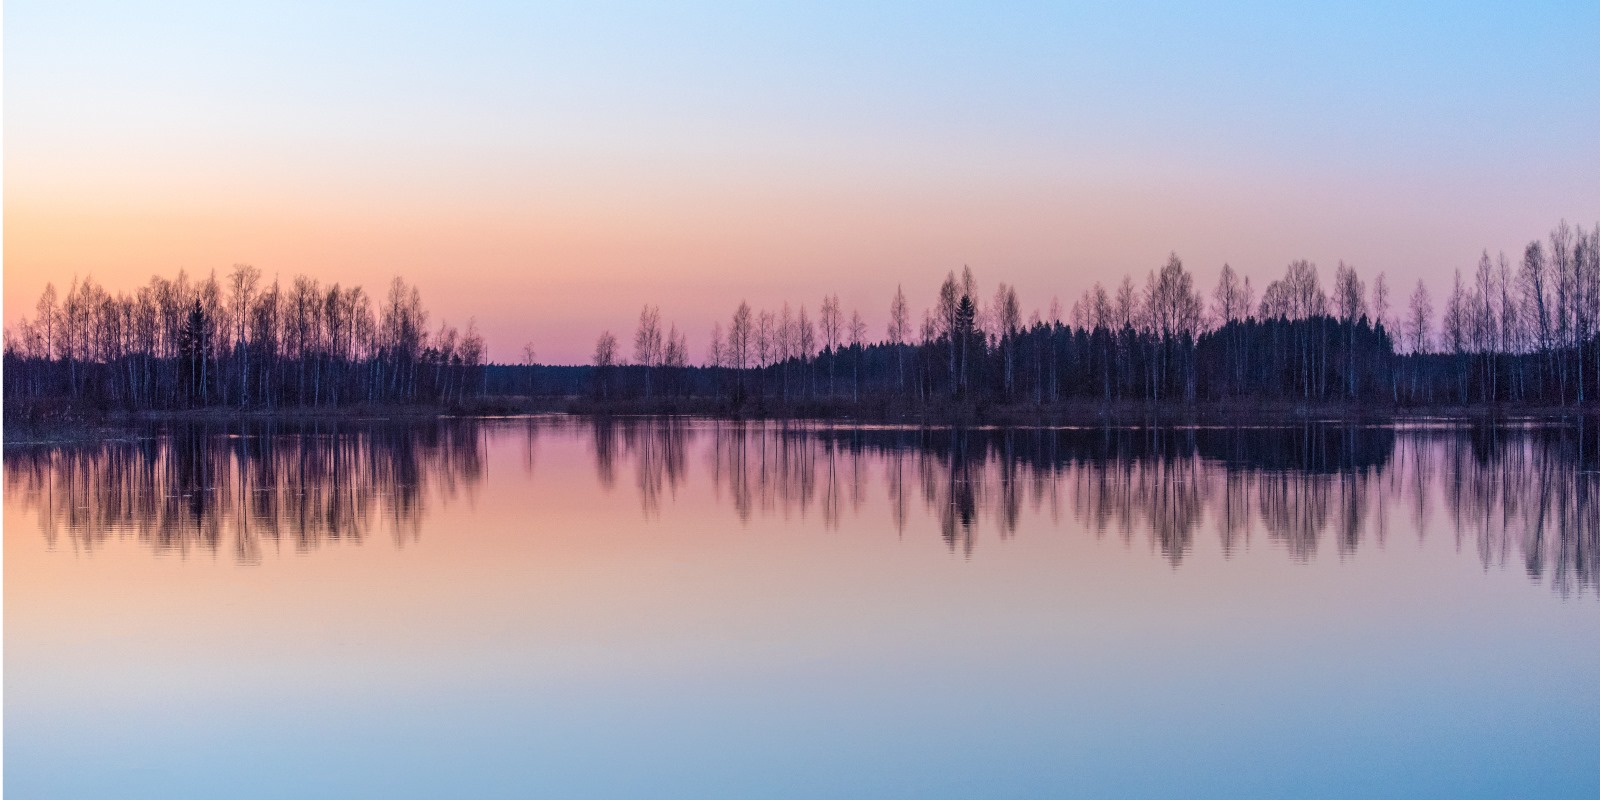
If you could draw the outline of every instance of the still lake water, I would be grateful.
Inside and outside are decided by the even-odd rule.
[[[873,427],[539,419],[177,428],[88,445],[5,452],[5,789],[11,797],[1422,797],[1600,797],[1600,433],[1593,423],[1485,429],[1452,426],[923,431]]]

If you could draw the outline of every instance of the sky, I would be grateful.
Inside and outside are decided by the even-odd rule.
[[[288,282],[296,273],[379,292],[397,274],[418,285],[435,322],[477,320],[495,360],[517,360],[528,341],[546,363],[583,363],[604,328],[626,339],[646,302],[688,332],[692,357],[703,357],[710,327],[739,304],[816,306],[834,292],[880,336],[897,284],[920,314],[946,272],[970,265],[986,293],[1000,280],[1014,285],[1025,310],[1066,306],[1094,281],[1144,275],[1176,251],[1207,289],[1225,261],[1263,285],[1294,259],[1353,264],[1367,280],[1384,272],[1397,297],[1421,277],[1439,294],[1486,249],[1514,254],[1563,218],[1591,226],[1600,216],[1600,5],[1592,3],[1342,3],[1324,7],[1270,3],[740,4],[78,3],[10,2],[4,25],[4,322],[29,315],[42,287],[88,276],[117,291],[181,269],[201,275],[247,262]]]

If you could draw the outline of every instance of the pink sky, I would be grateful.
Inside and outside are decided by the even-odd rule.
[[[1079,10],[979,19],[955,11],[903,16],[836,9],[830,14],[733,9],[619,14],[515,6],[439,18],[297,8],[133,10],[110,4],[94,13],[39,7],[8,14],[4,323],[30,313],[42,286],[90,275],[115,292],[182,268],[199,275],[245,262],[287,280],[299,273],[379,291],[397,273],[420,286],[434,321],[476,318],[496,359],[515,359],[530,340],[545,362],[584,362],[603,328],[626,338],[645,302],[688,331],[692,357],[703,358],[709,328],[746,298],[755,306],[816,305],[834,292],[880,335],[896,283],[920,314],[945,272],[971,264],[985,294],[1001,279],[1016,286],[1026,311],[1070,301],[1093,282],[1145,275],[1175,250],[1208,288],[1225,260],[1262,285],[1299,257],[1331,270],[1343,258],[1368,278],[1386,271],[1398,297],[1420,276],[1443,293],[1453,269],[1471,270],[1481,249],[1516,251],[1564,217],[1588,225],[1600,218],[1595,104],[1586,102],[1600,67],[1569,33],[1593,8],[1540,16],[1482,9],[1444,24],[1431,12],[1323,12],[1314,22],[1262,12],[1133,14]],[[1510,49],[1525,55],[1512,63],[1461,55]]]
[[[317,195],[287,185],[275,196],[237,196],[201,185],[153,203],[138,202],[138,191],[97,191],[94,203],[49,202],[28,191],[9,191],[6,209],[6,323],[29,313],[46,280],[64,290],[73,277],[90,275],[112,290],[131,289],[155,274],[225,272],[233,262],[251,263],[286,280],[299,272],[379,291],[396,273],[419,285],[436,321],[475,318],[489,339],[492,357],[512,359],[529,340],[547,362],[582,362],[602,328],[625,334],[646,302],[689,332],[693,356],[701,356],[709,328],[745,298],[757,307],[817,306],[824,293],[839,293],[847,309],[860,309],[878,336],[896,284],[903,284],[915,308],[927,306],[944,271],[972,265],[985,292],[1001,279],[1018,287],[1025,308],[1045,310],[1056,295],[1064,308],[1095,279],[1112,283],[1128,272],[1140,277],[1176,249],[1207,287],[1225,260],[1263,284],[1293,258],[1310,257],[1328,270],[1342,257],[1370,279],[1381,270],[1400,288],[1425,275],[1442,292],[1451,268],[1471,269],[1481,247],[1515,250],[1527,238],[1540,235],[1554,217],[1523,213],[1477,222],[1496,239],[1464,232],[1466,216],[1391,210],[1376,186],[1333,186],[1318,200],[1325,213],[1308,220],[1289,187],[1264,181],[1223,191],[1209,183],[1052,185],[1049,179],[1008,183],[971,178],[962,186],[846,186],[842,174],[832,186],[812,175],[782,184],[739,185],[708,178],[699,185],[615,186],[557,198],[535,191],[468,185],[454,193],[415,180],[384,197],[357,188]]]

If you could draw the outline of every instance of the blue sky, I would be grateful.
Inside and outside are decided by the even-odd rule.
[[[115,289],[179,267],[202,272],[247,260],[269,271],[377,284],[398,271],[415,279],[446,317],[477,315],[494,342],[535,338],[576,359],[598,328],[624,326],[647,300],[697,332],[743,297],[767,306],[836,291],[876,320],[897,282],[930,294],[944,270],[972,263],[982,279],[1015,282],[1030,307],[1074,296],[1093,280],[1146,271],[1175,249],[1207,284],[1225,260],[1264,282],[1290,259],[1348,260],[1399,285],[1421,277],[1440,284],[1484,248],[1514,250],[1561,219],[1600,220],[1599,6],[1587,4],[1253,4],[843,5],[203,4],[13,3],[6,21],[6,320],[50,281],[90,273]],[[504,301],[502,297],[549,297],[549,309]]]

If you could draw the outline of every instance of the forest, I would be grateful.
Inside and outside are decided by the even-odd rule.
[[[1368,284],[1350,264],[1338,263],[1326,288],[1315,264],[1297,259],[1258,292],[1252,281],[1224,263],[1215,286],[1202,290],[1176,253],[1139,283],[1130,275],[1111,287],[1096,282],[1064,312],[1058,300],[1023,319],[1015,288],[1002,282],[985,298],[969,268],[946,275],[933,306],[914,321],[902,289],[890,300],[886,336],[872,341],[858,311],[846,316],[836,295],[823,297],[815,322],[805,306],[758,312],[741,302],[727,324],[714,326],[704,367],[689,367],[675,326],[663,339],[658,308],[645,306],[634,334],[631,365],[611,332],[601,334],[588,372],[495,369],[488,382],[504,391],[536,391],[541,377],[552,394],[588,391],[597,397],[650,398],[654,392],[683,397],[722,397],[727,404],[783,408],[815,404],[885,404],[907,409],[958,405],[1046,408],[1065,403],[1197,405],[1243,400],[1396,408],[1478,405],[1558,408],[1591,404],[1600,384],[1600,226],[1588,230],[1562,222],[1544,239],[1529,242],[1517,259],[1485,252],[1467,273],[1457,270],[1436,314],[1434,295],[1420,279],[1402,302],[1380,272]]]
[[[481,394],[485,343],[470,321],[464,333],[445,323],[432,332],[418,290],[396,277],[379,304],[360,287],[323,286],[315,279],[299,276],[288,286],[264,283],[259,269],[237,264],[220,283],[215,274],[197,282],[180,272],[173,280],[156,276],[135,291],[112,295],[91,279],[75,280],[62,299],[47,285],[33,315],[5,332],[5,391],[6,415],[47,416],[94,410],[157,410],[224,407],[251,409],[340,407],[361,404],[450,404]]]
[[[91,281],[75,281],[63,301],[47,286],[32,317],[5,331],[6,413],[60,409],[321,408],[381,404],[469,407],[496,398],[546,398],[571,410],[698,411],[803,415],[1130,405],[1188,407],[1248,401],[1390,409],[1472,405],[1553,408],[1590,406],[1600,388],[1600,223],[1589,229],[1562,222],[1515,257],[1484,251],[1473,268],[1456,271],[1436,310],[1434,294],[1421,280],[1401,300],[1381,273],[1365,281],[1354,266],[1338,263],[1326,287],[1316,264],[1298,259],[1260,289],[1226,263],[1212,288],[1202,289],[1176,253],[1144,277],[1089,288],[1066,309],[1056,300],[1024,317],[1015,288],[1002,282],[985,293],[968,267],[945,275],[932,306],[915,318],[902,287],[891,299],[882,336],[872,334],[859,311],[846,313],[836,294],[823,297],[814,319],[805,304],[760,311],[741,301],[727,322],[714,324],[702,363],[692,364],[685,335],[648,304],[627,343],[604,331],[587,366],[540,365],[530,342],[515,363],[490,364],[476,326],[430,328],[418,291],[397,277],[378,306],[359,288],[322,287],[310,277],[264,287],[258,269],[237,264],[224,280],[155,279],[131,294],[111,295]]]

